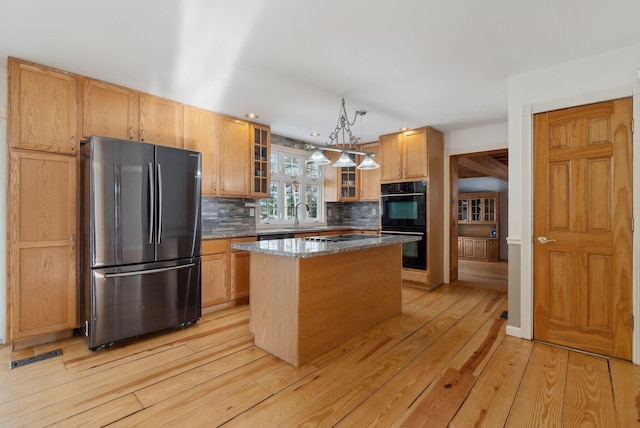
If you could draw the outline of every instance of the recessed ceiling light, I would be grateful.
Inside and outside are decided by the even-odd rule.
[[[314,137],[320,136],[320,133],[316,132],[312,132],[310,135]]]
[[[401,132],[404,132],[410,129],[407,127],[403,127],[399,129]]]
[[[245,115],[246,118],[251,119],[256,119],[260,117],[257,114],[253,113],[249,113]]]

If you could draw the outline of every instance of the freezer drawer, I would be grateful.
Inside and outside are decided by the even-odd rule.
[[[146,264],[107,269],[92,269],[88,307],[86,308],[88,345],[91,350],[121,340],[173,327],[179,327],[197,321],[201,315],[201,306],[200,283],[201,279],[200,258],[193,258],[172,262]]]

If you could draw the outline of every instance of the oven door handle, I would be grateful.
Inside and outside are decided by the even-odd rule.
[[[405,235],[422,236],[425,234],[421,232],[414,232],[394,231],[381,231],[382,234],[392,234]]]
[[[415,196],[425,196],[425,193],[403,193],[401,194],[381,194],[381,197],[396,197]]]

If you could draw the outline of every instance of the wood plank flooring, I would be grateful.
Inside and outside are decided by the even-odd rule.
[[[383,322],[297,369],[255,347],[249,329],[249,306],[240,306],[205,315],[194,327],[153,335],[97,352],[88,351],[83,338],[72,338],[43,346],[12,352],[8,347],[0,348],[0,427],[75,426],[161,426],[288,427],[292,426],[383,427],[520,427],[573,426],[618,427],[640,426],[640,367],[622,361],[598,357],[505,336],[505,321],[498,316],[506,309],[506,294],[500,291],[449,284],[430,292],[404,287],[402,314]],[[62,348],[62,356],[9,370],[9,361]]]
[[[489,288],[494,290],[507,292],[508,284],[508,261],[490,262],[460,259],[458,262],[458,284],[462,285],[479,286],[485,288]]]

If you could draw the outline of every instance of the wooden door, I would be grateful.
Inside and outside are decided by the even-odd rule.
[[[140,108],[139,114],[140,130],[140,141],[172,147],[183,148],[183,107],[180,103],[170,100],[146,94],[141,93],[139,98]]]
[[[427,138],[427,129],[423,128],[404,132],[403,151],[403,169],[402,174],[403,178],[416,180],[428,177]]]
[[[83,77],[82,118],[82,134],[86,139],[91,135],[97,135],[123,139],[133,139],[138,137],[138,93],[130,89]]]
[[[8,131],[10,147],[43,151],[74,154],[78,151],[79,143],[76,134],[78,130],[77,97],[78,76],[72,74],[36,65],[9,58],[9,110]]]
[[[587,351],[629,360],[632,356],[632,142],[631,130],[632,99],[618,100],[539,114],[534,119],[534,338]]]
[[[8,277],[9,291],[10,339],[15,340],[31,336],[68,330],[77,327],[78,315],[77,273],[77,231],[78,227],[77,204],[77,160],[76,156],[11,150],[8,238],[9,242]]]
[[[401,177],[401,169],[400,146],[402,134],[392,134],[390,135],[381,136],[379,140],[380,163],[380,178],[381,182],[397,182]]]
[[[215,196],[217,192],[217,168],[218,156],[215,151],[214,142],[214,133],[215,113],[189,106],[184,106],[184,147],[187,149],[201,152],[201,179],[202,187],[201,194],[207,196]]]
[[[220,139],[220,169],[219,173],[220,187],[220,195],[247,197],[251,195],[249,180],[252,156],[252,148],[251,141],[249,137],[249,123],[244,121],[228,117],[223,116],[219,118],[220,133],[218,134]]]

